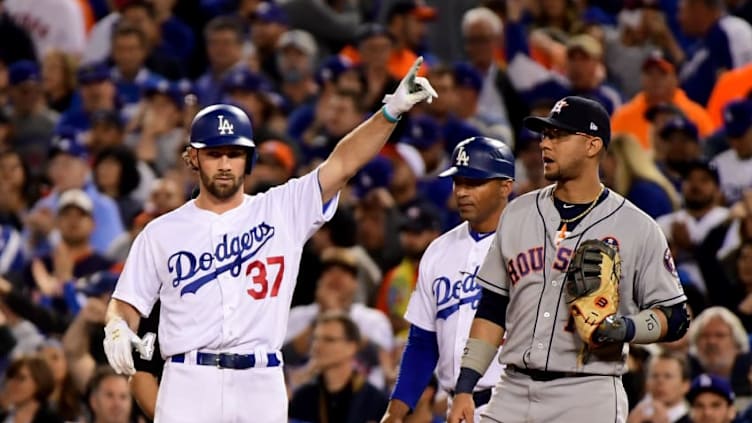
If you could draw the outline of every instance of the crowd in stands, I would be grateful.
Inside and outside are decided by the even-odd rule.
[[[331,152],[339,139],[376,111],[418,55],[426,60],[422,71],[440,96],[403,116],[385,149],[353,178],[342,193],[337,215],[314,234],[305,246],[283,350],[290,400],[290,421],[366,422],[380,420],[393,385],[408,325],[403,316],[416,283],[421,256],[431,242],[459,222],[450,178],[439,178],[455,145],[470,136],[498,138],[513,148],[516,158],[515,196],[546,186],[537,135],[522,128],[525,115],[546,115],[559,98],[574,94],[596,99],[611,113],[613,137],[601,170],[604,186],[626,197],[657,221],[669,242],[693,317],[689,333],[678,342],[630,348],[629,370],[623,378],[631,409],[628,422],[752,422],[752,77],[752,0],[379,0],[0,0],[0,422],[148,422],[152,416],[162,361],[158,348],[152,360],[136,359],[138,373],[130,380],[109,368],[102,346],[105,309],[134,238],[150,221],[181,206],[194,195],[198,175],[183,160],[192,119],[201,107],[219,102],[235,104],[250,115],[259,159],[244,186],[248,194],[260,193],[314,169]],[[408,422],[444,422],[449,393],[433,380]],[[156,332],[157,306],[140,333]]]

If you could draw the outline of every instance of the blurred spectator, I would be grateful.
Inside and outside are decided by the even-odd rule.
[[[384,413],[387,403],[387,398],[384,393],[366,381],[353,365],[353,360],[363,340],[358,325],[344,313],[324,313],[317,319],[313,328],[311,351],[311,360],[318,376],[311,382],[298,388],[291,397],[289,411],[290,421],[305,422],[366,422],[378,420]]]
[[[516,136],[522,129],[521,123],[523,118],[528,114],[526,105],[512,86],[506,71],[503,57],[504,37],[503,24],[499,16],[490,9],[482,7],[467,10],[462,19],[462,33],[464,44],[464,50],[468,61],[481,75],[483,79],[482,87],[478,95],[477,104],[478,109],[495,117],[495,119],[511,127],[514,138],[513,142],[517,141]]]
[[[9,74],[10,121],[13,128],[11,140],[12,147],[20,152],[25,162],[32,168],[44,168],[46,152],[49,148],[54,129],[60,117],[58,113],[52,110],[47,106],[41,82],[41,72],[38,65],[34,62],[28,61],[19,61],[10,65]]]
[[[82,391],[77,383],[74,379],[75,377],[69,368],[67,359],[62,344],[54,338],[49,338],[40,349],[39,354],[46,362],[52,374],[54,383],[54,388],[49,400],[50,408],[58,414],[66,421],[79,421],[83,414]]]
[[[721,188],[726,205],[730,205],[741,199],[743,191],[752,187],[752,100],[740,100],[729,103],[726,107],[724,113],[724,130],[731,148],[717,155],[712,162],[719,170]]]
[[[83,53],[86,35],[86,27],[82,11],[73,1],[59,0],[4,0],[3,6],[12,17],[14,21],[26,29],[31,36],[35,46],[37,57],[43,57],[49,50],[56,49],[77,56]]]
[[[417,56],[423,56],[428,66],[436,64],[437,60],[432,50],[427,47],[427,35],[430,23],[437,19],[437,9],[426,5],[422,0],[395,0],[389,6],[386,14],[385,25],[389,32],[393,36],[395,43],[390,59],[390,70],[395,77],[403,75],[407,72]]]
[[[507,144],[510,148],[514,148],[514,144],[515,140],[512,133],[512,129],[508,122],[504,120],[494,113],[488,113],[480,107],[479,101],[483,83],[482,75],[469,64],[464,62],[461,62],[454,65],[454,70],[457,87],[458,106],[455,111],[458,117],[476,129],[484,136],[501,140]]]
[[[194,51],[196,45],[196,41],[193,33],[193,29],[189,26],[180,18],[173,13],[178,0],[151,0],[154,6],[155,18],[155,22],[159,27],[152,31],[146,31],[151,46],[151,50],[154,56],[159,56],[166,55],[177,58],[180,64],[184,66],[188,64]],[[133,17],[127,13],[128,9],[124,13],[127,19],[132,19]]]
[[[436,119],[440,126],[444,141],[444,146],[446,153],[450,155],[456,144],[465,139],[474,136],[481,136],[482,134],[475,128],[457,117],[455,112],[458,108],[463,107],[459,102],[457,83],[453,69],[440,65],[432,67],[427,77],[439,95],[431,104],[425,105],[425,109],[428,115]]]
[[[511,1],[507,6],[507,21],[505,38],[507,58],[509,63],[507,70],[512,84],[518,91],[529,106],[543,98],[551,98],[556,99],[573,94],[591,98],[601,103],[611,115],[622,103],[621,95],[615,90],[604,83],[605,68],[602,62],[603,48],[599,41],[586,33],[572,37],[566,42],[567,62],[565,77],[547,69],[531,58],[527,38],[521,21],[523,12],[521,3]]]
[[[745,241],[740,248],[736,261],[737,278],[735,286],[738,295],[730,294],[734,299],[738,301],[738,305],[734,310],[737,316],[739,317],[748,333],[752,331],[752,241]]]
[[[394,348],[394,339],[389,321],[383,312],[354,301],[358,286],[358,269],[357,256],[352,252],[342,247],[332,247],[323,251],[321,259],[322,269],[316,288],[316,300],[313,304],[294,307],[291,311],[285,341],[285,361],[291,363],[300,362],[302,358],[307,357],[315,322],[318,316],[331,311],[346,312],[364,335],[376,348],[376,357],[365,357],[361,360],[370,382],[380,388],[384,388],[387,382],[393,381],[393,362],[391,358]],[[316,369],[309,366],[309,370]]]
[[[680,74],[681,85],[690,99],[702,105],[706,105],[718,76],[722,71],[737,68],[752,61],[752,28],[749,23],[737,17],[726,14],[723,0],[681,0],[679,4],[678,19],[682,30],[687,36],[699,38],[699,43],[693,50],[694,54],[689,57],[682,67]]]
[[[142,101],[136,118],[130,122],[134,130],[126,138],[125,143],[133,148],[139,160],[145,162],[160,175],[179,163],[180,154],[187,144],[186,133],[182,126],[182,109],[184,102],[184,95],[178,84],[169,82],[165,80],[155,81],[143,85]]]
[[[12,150],[0,151],[0,222],[10,225],[20,231],[24,229],[25,219],[30,208],[38,199],[38,185],[28,166],[17,151]]]
[[[191,45],[166,45],[167,41],[165,31],[165,25],[161,25],[157,18],[156,4],[160,1],[142,0],[127,0],[120,10],[122,18],[116,25],[123,24],[134,27],[141,31],[144,36],[145,60],[145,67],[162,76],[173,80],[177,80],[185,77],[187,73],[185,69],[187,63],[180,60],[179,54],[184,53],[185,49],[191,48]],[[112,38],[112,32],[109,37]]]
[[[123,227],[117,205],[113,200],[99,192],[96,187],[89,179],[90,168],[87,162],[88,154],[75,133],[65,128],[55,139],[50,154],[48,170],[49,179],[52,183],[52,192],[34,204],[27,223],[29,229],[32,235],[32,245],[43,250],[47,247],[45,243],[46,239],[40,238],[48,236],[51,228],[53,210],[57,210],[60,197],[65,190],[78,189],[84,190],[88,199],[93,205],[92,210],[95,226],[91,236],[91,246],[99,253],[105,252],[110,242],[123,232]]]
[[[698,248],[696,256],[705,280],[713,280],[708,285],[708,297],[712,304],[723,306],[732,310],[736,309],[743,297],[738,296],[741,281],[737,271],[737,261],[742,245],[748,242],[752,242],[752,189],[745,191],[742,200],[730,207],[729,219],[711,230],[702,244]]]
[[[394,73],[390,68],[390,58],[396,41],[391,33],[384,27],[378,24],[364,24],[359,30],[357,38],[357,51],[359,59],[353,61],[357,63],[356,69],[364,85],[361,95],[365,110],[371,110],[379,107],[384,95],[392,91],[397,85],[399,81],[395,78]]]
[[[63,113],[71,107],[74,101],[80,101],[80,99],[74,99],[76,88],[76,73],[77,61],[73,56],[58,50],[51,50],[43,57],[42,64],[42,83],[46,99],[51,109],[59,113]]]
[[[708,103],[707,109],[715,128],[720,128],[723,124],[723,111],[726,105],[733,100],[741,99],[749,95],[752,91],[752,63],[750,63],[738,68],[725,71],[721,73],[715,85]]]
[[[30,60],[35,61],[37,57],[34,44],[30,35],[26,30],[14,22],[4,3],[0,3],[0,38],[4,41],[0,47],[0,61],[4,67],[11,63],[22,60]]]
[[[64,127],[71,127],[81,131],[89,130],[91,123],[90,118],[93,113],[99,111],[118,111],[119,107],[116,88],[112,81],[109,68],[103,63],[80,66],[77,72],[77,79],[81,100],[81,104],[75,104],[63,113],[58,124],[58,129]]]
[[[396,266],[387,272],[381,284],[376,303],[376,307],[389,317],[394,335],[405,341],[410,324],[404,317],[410,297],[415,288],[418,278],[418,265],[428,245],[441,234],[441,222],[439,214],[429,205],[416,204],[405,211],[405,219],[400,226],[400,240],[404,254],[403,260]]]
[[[678,80],[673,63],[661,53],[656,51],[646,58],[642,66],[641,81],[642,91],[636,95],[633,99],[616,110],[612,119],[612,133],[628,132],[634,135],[646,150],[654,149],[654,141],[650,136],[650,123],[646,116],[646,112],[657,105],[666,104],[671,104],[683,113],[698,129],[701,137],[708,135],[713,129],[713,125],[703,107],[689,99],[684,92],[678,86]]]
[[[660,216],[656,220],[665,235],[676,263],[678,272],[685,272],[702,293],[707,293],[707,286],[713,280],[705,280],[698,266],[696,252],[699,245],[703,243],[710,230],[722,223],[729,217],[729,210],[725,207],[720,206],[721,195],[717,170],[705,162],[699,162],[689,163],[685,170],[682,191],[685,207],[672,213]]]
[[[143,88],[151,85],[155,85],[163,78],[144,67],[147,51],[146,36],[141,30],[125,21],[121,21],[115,27],[112,34],[111,58],[114,65],[111,72],[111,77],[115,85],[118,97],[123,103],[124,113],[129,117],[133,115],[133,110],[141,98]]]
[[[665,123],[658,129],[657,134],[653,139],[654,154],[655,160],[665,175],[680,190],[685,176],[690,166],[701,159],[702,155],[697,127],[690,121],[681,115],[677,115]]]
[[[125,128],[123,120],[119,113],[112,111],[99,111],[92,114],[91,119],[91,128],[88,134],[88,141],[87,146],[90,153],[95,157],[103,150],[115,148],[123,148],[125,140]],[[149,164],[142,160],[137,160],[136,166],[138,171],[138,183],[135,189],[131,194],[133,198],[142,203],[148,198],[152,183],[157,179],[154,168]],[[165,157],[166,160],[170,158]]]
[[[662,353],[649,359],[646,387],[646,395],[629,414],[627,423],[690,423],[687,406],[683,398],[689,390],[690,382],[689,366],[685,356],[669,353]]]
[[[314,122],[303,134],[303,143],[301,147],[305,161],[310,162],[317,159],[322,159],[330,153],[339,139],[362,122],[366,107],[363,101],[363,93],[341,89],[329,97],[327,106],[321,116],[322,120]]]
[[[672,212],[680,207],[680,197],[669,180],[663,175],[645,150],[640,147],[636,138],[628,134],[622,133],[614,137],[608,148],[606,159],[602,161],[601,168],[604,184],[631,201],[638,207],[653,218]]]
[[[295,154],[291,147],[282,141],[276,140],[266,140],[257,145],[257,159],[253,169],[253,173],[246,178],[246,192],[257,193],[262,192],[269,188],[283,184],[293,176],[297,166]]]
[[[262,1],[255,9],[250,19],[251,33],[251,40],[256,50],[261,69],[264,75],[277,83],[281,81],[283,77],[278,66],[276,54],[275,53],[281,37],[289,28],[287,16],[283,9],[274,1]]]
[[[194,87],[201,107],[221,101],[222,83],[232,70],[243,67],[242,57],[244,37],[244,30],[242,24],[232,17],[221,16],[213,19],[207,24],[204,30],[204,36],[206,44],[206,51],[208,58],[208,68],[204,74],[196,80]]]
[[[380,187],[373,189],[360,188],[364,193],[357,203],[355,209],[355,216],[357,224],[357,242],[365,248],[369,255],[378,265],[382,272],[386,272],[400,262],[403,257],[397,232],[401,214],[394,201],[387,189]],[[363,179],[372,179],[368,174]],[[390,161],[385,158],[386,163]],[[358,183],[363,184],[364,180]]]
[[[0,275],[4,275],[21,271],[24,267],[27,259],[25,252],[22,238],[20,232],[16,229],[9,225],[0,225]]]
[[[98,368],[92,377],[88,391],[90,392],[88,402],[92,412],[91,423],[127,423],[131,421],[132,403],[132,399],[129,388],[128,378],[124,375],[117,374],[108,366],[103,366]]]
[[[253,125],[255,143],[259,143],[265,140],[272,139],[286,140],[285,136],[273,127],[275,118],[280,112],[278,105],[280,97],[273,92],[269,82],[261,75],[247,69],[235,69],[226,79],[223,85],[223,91],[227,100],[244,110],[249,116]],[[290,146],[295,147],[294,142],[288,142]]]
[[[317,46],[315,41],[309,33],[301,30],[290,30],[283,33],[279,38],[276,48],[276,59],[277,67],[281,77],[279,90],[286,100],[286,106],[292,109],[313,100],[317,90],[317,86],[314,79],[314,73],[317,55]]]
[[[691,372],[694,378],[702,373],[708,373],[729,380],[735,392],[739,395],[750,395],[751,391],[748,377],[751,363],[749,341],[745,330],[738,318],[726,308],[715,306],[705,310],[696,317],[690,327],[690,358]]]
[[[356,2],[339,0],[333,1],[311,2],[307,0],[289,0],[280,3],[280,7],[284,10],[289,19],[290,28],[296,28],[310,32],[316,40],[318,46],[327,54],[334,54],[354,39],[356,32],[364,17],[361,9],[367,8],[369,2]]]
[[[48,423],[63,422],[62,418],[50,409],[48,402],[54,388],[54,382],[53,375],[43,358],[32,356],[24,356],[12,361],[6,372],[6,384],[0,396],[2,407],[0,411],[0,417],[3,421],[18,422]]]
[[[402,143],[398,143],[391,147],[387,147],[383,154],[387,155],[392,161],[392,171],[388,186],[389,191],[393,198],[398,208],[403,212],[414,205],[427,203],[428,201],[417,188],[417,181],[425,175],[425,166],[421,156],[417,149],[409,144]]]
[[[618,28],[614,31],[605,31],[605,61],[610,79],[614,81],[626,99],[630,99],[640,91],[641,87],[639,79],[633,77],[641,71],[641,66],[654,50],[665,51],[674,63],[683,61],[684,53],[674,36],[667,21],[666,10],[661,10],[659,2],[648,1],[625,2],[625,7],[618,13]]]
[[[131,220],[142,210],[142,203],[130,196],[140,183],[140,177],[137,166],[137,161],[133,152],[127,148],[122,146],[107,148],[101,151],[95,156],[93,166],[93,174],[94,182],[100,192],[110,197],[117,203],[122,223],[126,227],[130,226]]]
[[[690,414],[692,423],[731,423],[735,418],[737,411],[734,405],[736,396],[727,380],[710,374],[702,374],[693,379],[687,398],[691,405],[691,412]]]

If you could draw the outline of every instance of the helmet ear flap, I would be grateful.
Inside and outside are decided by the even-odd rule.
[[[245,174],[247,175],[250,174],[255,164],[258,159],[258,153],[256,148],[250,148],[246,160]]]

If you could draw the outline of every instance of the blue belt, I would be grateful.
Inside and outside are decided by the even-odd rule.
[[[246,369],[256,367],[256,358],[254,354],[241,354],[221,353],[217,354],[213,353],[196,352],[196,365],[214,366],[218,368],[235,369]],[[267,353],[267,365],[264,367],[276,367],[282,365],[276,353]],[[176,363],[185,363],[185,354],[176,354],[171,357],[170,361]]]

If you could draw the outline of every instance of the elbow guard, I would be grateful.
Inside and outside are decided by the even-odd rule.
[[[665,342],[671,342],[681,339],[686,333],[689,327],[690,319],[685,301],[674,305],[665,307],[659,306],[658,308],[666,317],[668,325],[666,334],[662,341]]]
[[[498,294],[483,287],[477,310],[476,311],[475,318],[481,318],[493,322],[506,330],[505,323],[506,312],[509,302],[509,297]]]

